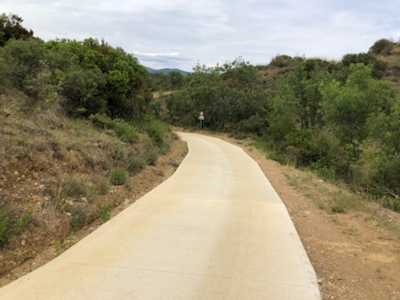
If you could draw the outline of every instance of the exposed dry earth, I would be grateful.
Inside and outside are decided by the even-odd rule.
[[[355,206],[344,213],[332,213],[329,209],[330,197],[349,197],[346,192],[340,192],[336,187],[325,182],[310,173],[304,173],[287,166],[282,166],[274,161],[267,159],[265,155],[253,147],[250,140],[240,141],[230,139],[223,135],[216,136],[241,147],[258,163],[286,205],[318,276],[324,299],[400,299],[400,277],[398,277],[400,248],[398,229],[400,222],[400,215],[384,209],[371,202],[359,209]],[[129,191],[121,187],[114,187],[109,196],[126,200],[113,210],[113,216],[132,203],[142,195],[156,186],[172,174],[185,152],[185,145],[178,141],[173,144],[171,151],[159,160],[156,166],[149,166],[141,173],[131,178],[133,188]],[[7,284],[50,260],[74,243],[78,241],[102,224],[98,219],[78,232],[68,241],[46,240],[42,246],[36,249],[38,253],[30,258],[28,257],[22,265],[15,268],[0,279],[0,286]],[[13,243],[13,252],[17,258],[18,251],[26,251],[28,242],[24,234]],[[7,253],[7,260],[12,261],[12,254]],[[5,253],[0,253],[1,260],[5,260]]]

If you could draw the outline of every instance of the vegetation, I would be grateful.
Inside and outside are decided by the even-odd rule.
[[[268,66],[259,66],[255,68],[239,58],[233,62],[211,68],[197,66],[192,73],[185,78],[185,85],[179,92],[169,95],[166,100],[169,121],[176,125],[192,127],[196,125],[199,111],[204,111],[206,118],[206,127],[212,130],[223,130],[237,137],[251,136],[257,140],[257,145],[267,150],[270,156],[279,161],[315,171],[325,179],[344,182],[355,191],[366,193],[384,205],[400,212],[400,150],[399,145],[400,90],[397,84],[397,71],[400,67],[400,60],[393,59],[400,54],[400,44],[387,40],[379,40],[373,45],[368,53],[350,54],[344,55],[341,61],[328,61],[316,58],[310,59],[280,55],[274,57]],[[334,201],[330,207],[333,212],[342,212],[344,205],[341,201]]]
[[[69,230],[59,230],[54,239],[64,240],[63,232],[75,232],[98,218],[104,222],[109,218],[114,204],[119,205],[124,199],[114,199],[112,205],[106,199],[111,185],[126,185],[121,189],[128,189],[130,185],[129,176],[137,174],[147,166],[157,163],[158,156],[167,152],[176,136],[168,124],[162,122],[151,107],[152,91],[156,86],[167,89],[180,89],[183,82],[183,76],[173,72],[167,75],[164,83],[157,83],[135,57],[121,49],[110,46],[106,41],[89,38],[82,41],[60,39],[45,42],[33,36],[33,31],[22,27],[23,18],[13,14],[1,14],[0,19],[0,125],[0,149],[3,155],[0,167],[5,180],[0,191],[0,248],[6,247],[12,238],[22,232],[33,218],[36,223],[42,222],[41,213],[50,209],[63,224],[69,224]],[[39,190],[46,200],[27,206],[28,201],[12,201],[23,189],[23,180],[17,169],[29,173],[36,172],[34,189]],[[48,175],[51,180],[40,180],[38,173]],[[20,190],[11,192],[19,184]]]
[[[178,93],[171,94],[166,101],[167,107],[169,111],[169,118],[172,123],[183,126],[191,126],[196,125],[199,111],[203,111],[206,117],[206,126],[211,129],[216,130],[233,130],[245,125],[247,121],[252,122],[258,122],[260,118],[254,119],[257,114],[263,114],[266,107],[266,100],[256,68],[252,66],[241,58],[239,58],[231,63],[227,63],[211,68],[198,65],[194,68],[194,72],[186,76],[186,86]],[[239,124],[240,121],[245,124]]]

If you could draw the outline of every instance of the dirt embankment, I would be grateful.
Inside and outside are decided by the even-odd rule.
[[[243,148],[260,166],[286,205],[317,274],[324,299],[400,299],[400,278],[397,273],[400,268],[400,215],[382,208],[374,203],[368,203],[346,191],[325,182],[311,173],[302,172],[267,159],[265,155],[253,147],[250,140],[241,141],[230,139],[223,135],[216,136]],[[1,261],[14,261],[23,253],[27,253],[21,266],[5,273],[0,281],[0,285],[4,285],[45,263],[101,225],[101,220],[96,220],[74,234],[61,240],[52,235],[39,242],[40,247],[34,244],[35,236],[30,236],[28,231],[23,232],[13,243],[9,252],[0,251]],[[173,173],[185,154],[185,145],[179,141],[174,141],[170,152],[159,160],[155,166],[149,166],[141,173],[131,177],[131,188],[121,187],[113,187],[108,194],[110,199],[119,199],[120,204],[113,210],[112,216],[122,210]],[[38,192],[33,197],[42,197],[41,175],[28,174],[18,171],[18,174],[8,174],[19,178],[23,190],[31,186]],[[65,219],[47,219],[49,232],[61,230],[63,222],[70,222],[67,215]],[[335,201],[349,201],[342,212],[334,212],[332,206]]]

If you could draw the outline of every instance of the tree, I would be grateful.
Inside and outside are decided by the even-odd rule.
[[[345,84],[339,82],[334,80],[329,84],[324,87],[323,92],[324,99],[323,103],[324,113],[324,119],[327,123],[334,131],[337,137],[341,140],[342,144],[350,144],[356,147],[361,144],[366,137],[368,132],[365,125],[368,118],[371,114],[382,108],[385,104],[386,99],[390,96],[390,87],[387,82],[380,81],[372,77],[372,68],[362,64],[350,65],[350,73]]]
[[[13,39],[27,39],[33,37],[33,31],[25,29],[21,24],[24,20],[16,14],[8,14],[4,13],[0,15],[0,47],[4,46],[8,40]]]

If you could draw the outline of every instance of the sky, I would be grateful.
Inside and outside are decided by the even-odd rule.
[[[195,0],[191,1],[177,0],[115,0],[111,1],[97,0],[62,0],[58,1],[44,0],[0,0],[0,13],[15,13],[24,19],[23,26],[34,31],[34,35],[46,41],[63,38],[81,41],[89,37],[106,40],[112,47],[120,47],[137,57],[142,65],[156,69],[173,68],[190,71],[198,64],[210,67],[227,62],[240,57],[254,65],[266,65],[277,55],[303,56],[309,58],[316,57],[332,60],[340,60],[344,54],[366,52],[378,40],[384,38],[398,41],[400,37],[400,6],[398,0],[274,0]]]

